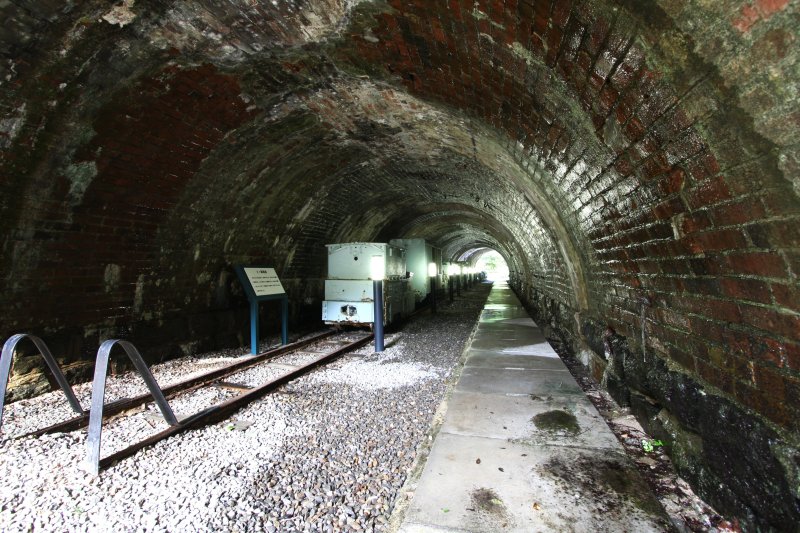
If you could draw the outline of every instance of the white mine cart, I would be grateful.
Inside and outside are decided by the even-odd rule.
[[[433,262],[437,268],[437,277],[442,275],[441,250],[434,247],[421,238],[413,239],[392,239],[389,244],[404,248],[406,252],[406,265],[411,277],[410,282],[415,295],[415,300],[417,304],[426,298],[431,292],[431,279],[429,275],[429,264]],[[440,276],[437,281],[437,286],[442,288],[442,280]]]
[[[406,275],[406,257],[403,249],[384,243],[371,243],[357,242],[327,245],[328,253],[328,275],[325,281],[325,299],[322,303],[322,319],[326,324],[341,325],[373,325],[374,319],[373,282],[371,278],[371,262],[373,257],[378,256],[385,260],[385,278],[383,282],[384,306],[384,320],[385,324],[406,316],[414,310],[414,294],[409,285],[409,281]]]

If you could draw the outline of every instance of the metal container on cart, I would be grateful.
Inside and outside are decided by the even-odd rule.
[[[371,257],[378,256],[384,258],[386,267],[386,277],[383,281],[384,301],[384,323],[387,324],[409,314],[414,308],[413,292],[406,277],[406,255],[403,249],[384,243],[371,243],[358,242],[327,245],[328,251],[328,276],[325,282],[325,299],[322,304],[322,319],[326,324],[371,325],[374,321],[373,282],[371,278]]]
[[[411,286],[415,294],[415,301],[418,303],[425,299],[431,292],[431,279],[428,273],[428,267],[431,262],[437,264],[437,276],[441,276],[441,254],[441,250],[430,245],[424,239],[418,238],[413,239],[391,239],[390,244],[404,249],[406,253],[406,267],[411,275],[410,280]],[[439,287],[441,287],[441,277],[437,281]]]
[[[404,250],[386,243],[376,243],[357,242],[351,243],[330,244],[326,246],[328,250],[328,272],[327,279],[354,280],[371,280],[370,261],[373,256],[379,256],[384,257],[386,266],[386,279],[397,279],[404,278],[406,273],[406,254]]]

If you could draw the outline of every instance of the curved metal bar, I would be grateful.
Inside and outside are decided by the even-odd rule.
[[[87,454],[87,467],[95,476],[99,471],[100,449],[106,379],[110,355],[115,344],[123,348],[144,380],[163,417],[168,424],[175,426],[178,422],[164,395],[138,350],[128,341],[117,339],[112,339],[103,342],[98,350],[92,387],[92,397],[88,431]]]
[[[350,351],[365,345],[373,339],[373,335],[366,335],[361,338],[322,355],[306,364],[277,377],[258,387],[240,395],[235,396],[219,404],[210,407],[183,419],[179,423],[149,437],[129,447],[118,451],[100,460],[97,466],[97,470],[104,469],[144,448],[171,436],[190,429],[195,429],[223,419],[232,413],[280,386],[285,384],[309,371]]]
[[[59,386],[65,394],[70,405],[74,411],[80,414],[84,414],[84,411],[56,361],[49,349],[42,339],[36,336],[28,334],[15,334],[8,339],[3,346],[0,356],[0,427],[2,424],[2,417],[6,392],[14,353],[19,342],[27,338],[31,340],[36,347],[54,376]]]

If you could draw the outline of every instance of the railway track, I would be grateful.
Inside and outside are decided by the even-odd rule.
[[[163,395],[164,406],[156,399],[160,412],[169,426],[165,429],[115,451],[106,457],[99,456],[103,421],[119,425],[125,418],[142,412],[142,407],[154,401],[154,394],[148,393],[103,404],[103,389],[99,395],[93,391],[91,410],[67,420],[14,438],[34,437],[46,434],[74,431],[88,426],[88,450],[86,460],[86,469],[95,474],[153,444],[190,429],[194,429],[223,420],[251,402],[344,354],[364,346],[374,337],[370,334],[338,333],[334,331],[326,331],[306,339],[253,356],[241,359],[225,366],[164,387],[160,391]],[[224,391],[227,397],[221,402],[184,417],[176,417],[166,400],[178,401],[192,394],[196,394],[209,387]],[[281,371],[278,375],[258,384],[242,384],[238,378],[257,370],[262,366]]]

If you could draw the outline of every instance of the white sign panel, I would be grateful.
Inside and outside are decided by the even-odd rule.
[[[254,267],[243,269],[253,289],[256,296],[267,296],[281,294],[285,294],[285,291],[276,273],[275,269],[271,268],[264,268]]]

